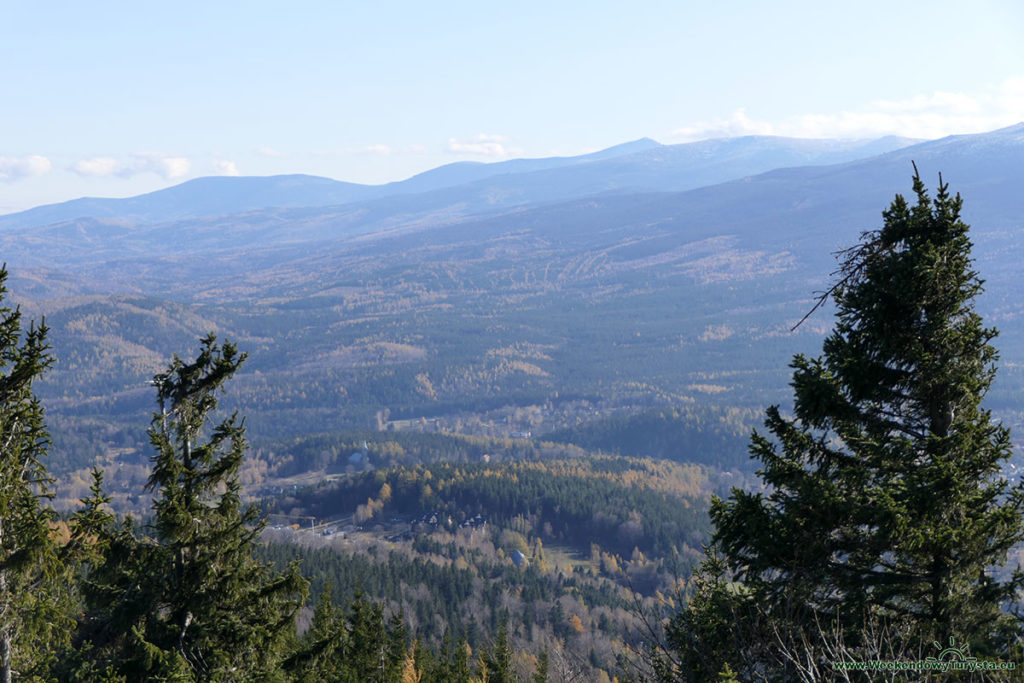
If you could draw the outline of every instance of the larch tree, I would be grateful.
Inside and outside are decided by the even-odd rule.
[[[1005,654],[1021,625],[1003,609],[1023,584],[1020,573],[996,575],[991,569],[1006,564],[1009,549],[1024,540],[1024,488],[1010,485],[1001,472],[1012,451],[1009,434],[981,404],[995,373],[994,329],[985,327],[973,304],[983,285],[972,264],[968,227],[961,219],[961,201],[941,181],[933,200],[915,170],[913,205],[898,195],[883,215],[883,228],[863,235],[860,244],[842,253],[837,279],[828,293],[837,308],[837,322],[817,359],[797,355],[792,362],[794,399],[792,418],[773,406],[767,410],[767,435],[754,433],[750,450],[766,488],[760,492],[733,490],[730,500],[713,500],[715,567],[705,566],[705,585],[714,587],[672,623],[669,630],[684,668],[714,675],[724,663],[763,672],[773,664],[749,661],[788,640],[812,651],[828,639],[833,651],[838,640],[849,653],[869,646],[865,624],[902,624],[904,637],[920,644],[956,640],[980,653]],[[714,632],[726,631],[748,651],[700,664],[701,628]],[[755,632],[762,634],[765,647],[757,650]]]

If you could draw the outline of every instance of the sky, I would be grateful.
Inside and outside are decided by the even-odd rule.
[[[710,2],[444,2],[208,2],[68,2],[0,0],[0,214],[83,196],[122,197],[148,192],[201,176],[304,173],[369,184],[392,182],[446,163],[586,153],[645,136],[670,144],[715,137],[762,134],[808,137],[868,138],[891,134],[928,139],[991,130],[1024,121],[1024,3],[1012,0],[932,1],[836,3],[798,0]]]

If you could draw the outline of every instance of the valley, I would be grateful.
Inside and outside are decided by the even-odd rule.
[[[427,646],[454,658],[453,641],[481,648],[505,628],[521,654],[518,669],[528,676],[542,651],[591,681],[623,674],[642,647],[644,618],[658,622],[695,589],[690,577],[710,536],[708,509],[712,496],[760,487],[746,449],[769,404],[787,405],[793,354],[817,354],[833,315],[828,305],[794,328],[830,281],[836,251],[879,223],[878,211],[917,166],[934,178],[940,171],[966,195],[978,269],[988,281],[978,310],[1001,331],[999,375],[986,404],[1023,440],[1024,322],[1017,265],[1024,250],[1024,198],[1012,181],[1024,172],[1024,126],[924,143],[886,140],[849,146],[765,137],[668,147],[644,140],[585,157],[446,167],[388,186],[353,186],[310,177],[201,179],[151,195],[121,200],[82,200],[0,217],[0,246],[8,262],[11,296],[29,318],[45,319],[56,363],[37,386],[52,436],[48,468],[56,478],[54,506],[67,515],[89,492],[92,467],[103,468],[114,512],[149,515],[152,448],[145,433],[155,406],[150,379],[176,354],[186,358],[209,331],[250,355],[222,399],[223,413],[244,415],[250,448],[238,475],[243,497],[269,515],[258,556],[281,570],[298,558],[316,596],[330,589],[339,605],[368,594]]]

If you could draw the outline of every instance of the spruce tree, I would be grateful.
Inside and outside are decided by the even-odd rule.
[[[393,615],[389,621],[385,618],[383,605],[371,602],[361,592],[355,595],[346,611],[334,605],[328,588],[321,595],[315,609],[311,626],[300,641],[295,652],[286,663],[293,680],[302,681],[336,681],[340,683],[397,683],[403,680],[407,666],[412,660],[414,673],[420,669],[415,665],[417,657],[407,647],[407,632],[400,614]]]
[[[54,513],[41,502],[48,498],[51,481],[44,462],[49,442],[41,405],[33,391],[33,384],[52,363],[45,323],[22,330],[21,310],[0,305],[0,682],[9,683],[14,676],[26,679],[39,675],[70,630],[67,613],[63,610],[61,597],[67,597],[60,574],[62,565],[53,535]],[[0,301],[6,293],[7,268],[0,268]]]
[[[395,614],[389,619],[385,618],[383,604],[374,603],[358,593],[351,602],[347,616],[348,638],[344,653],[344,667],[338,667],[344,671],[344,676],[338,676],[336,680],[352,683],[389,683],[400,680],[405,657],[407,633],[400,615]]]
[[[348,632],[343,610],[333,603],[331,587],[328,585],[321,593],[317,601],[310,626],[298,644],[296,650],[286,662],[286,667],[292,679],[300,683],[317,683],[333,678],[341,680],[340,672],[345,663],[345,650],[348,639]]]
[[[980,405],[995,373],[994,329],[985,327],[973,304],[983,285],[972,265],[967,225],[960,219],[961,197],[951,195],[941,179],[935,199],[930,198],[915,169],[913,205],[898,195],[884,214],[882,229],[864,234],[860,244],[842,254],[836,282],[828,294],[837,308],[837,322],[818,359],[797,355],[793,362],[794,416],[786,417],[778,407],[769,407],[765,424],[770,436],[754,433],[750,451],[761,464],[764,492],[734,490],[729,501],[714,500],[711,512],[717,544],[735,578],[744,584],[732,605],[756,610],[779,635],[780,628],[810,632],[833,623],[847,646],[856,646],[865,620],[906,623],[920,643],[966,641],[978,652],[1003,652],[1009,636],[1020,628],[1001,608],[1021,586],[1020,574],[998,580],[989,569],[1005,564],[1009,549],[1024,540],[1024,488],[1010,485],[1000,472],[1011,454],[1010,434]]]
[[[131,679],[204,680],[270,680],[283,677],[281,667],[296,612],[304,601],[306,584],[294,567],[278,576],[252,557],[252,548],[264,526],[255,507],[241,505],[238,472],[246,447],[243,422],[237,414],[211,425],[219,391],[246,358],[230,342],[219,346],[212,334],[203,339],[199,356],[188,364],[176,356],[167,371],[154,376],[158,405],[148,434],[156,452],[148,488],[155,493],[153,537],[139,539],[131,520],[100,533],[104,555],[84,584],[91,619],[83,630],[79,649],[89,654],[78,673],[111,669]]]
[[[485,651],[482,658],[487,671],[487,679],[496,683],[512,683],[515,677],[512,667],[512,652],[508,639],[508,615],[506,614],[502,619],[490,651]]]

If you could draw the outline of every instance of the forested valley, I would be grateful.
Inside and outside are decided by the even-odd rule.
[[[556,181],[606,167],[500,174],[460,186],[318,206],[240,207],[242,213],[122,218],[41,216],[5,216],[0,244],[12,258],[0,313],[0,615],[0,667],[9,680],[669,681],[858,680],[845,664],[935,660],[937,641],[993,666],[984,679],[1009,680],[1024,660],[1018,619],[1024,499],[1019,473],[1024,307],[1015,288],[1024,199],[1008,181],[1022,166],[1020,126],[830,165],[792,168],[707,185],[565,190]],[[974,229],[968,234],[959,199],[941,183],[929,193],[910,154],[963,172]],[[634,175],[673,155],[645,144],[610,157]],[[913,169],[913,195],[891,199]]]
[[[50,440],[32,385],[52,364],[45,325],[22,328],[19,310],[2,308],[8,372],[3,409],[6,440],[17,444],[5,458],[5,509],[5,611],[14,616],[3,631],[6,668],[25,680],[238,680],[281,678],[292,680],[599,680],[644,673],[647,633],[677,602],[708,538],[707,511],[710,492],[740,482],[715,468],[660,459],[595,454],[568,443],[421,433],[367,433],[302,438],[288,445],[289,458],[276,458],[271,449],[249,452],[243,417],[217,413],[218,396],[248,356],[230,343],[204,337],[194,361],[177,358],[151,381],[158,399],[147,436],[155,455],[136,495],[150,506],[143,516],[115,516],[98,467],[80,504],[59,516],[45,501],[51,495],[45,461]],[[283,484],[318,471],[317,484]],[[251,493],[242,494],[246,472]]]

